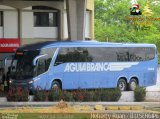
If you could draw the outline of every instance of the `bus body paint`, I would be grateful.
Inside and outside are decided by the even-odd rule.
[[[105,43],[90,41],[77,41],[75,42],[50,42],[30,45],[18,48],[17,52],[20,51],[36,51],[37,49],[41,50],[39,55],[43,56],[42,52],[44,50],[51,54],[50,50],[54,48],[54,54],[45,56],[51,56],[52,58],[45,61],[50,61],[50,64],[47,65],[48,68],[45,72],[43,66],[39,65],[43,68],[39,71],[43,71],[43,72],[28,79],[24,79],[20,80],[21,79],[12,78],[13,82],[12,85],[19,85],[24,84],[22,85],[30,88],[28,89],[34,90],[38,87],[42,87],[40,89],[50,90],[53,81],[59,79],[62,83],[62,89],[80,89],[78,88],[84,89],[107,88],[113,88],[117,87],[117,82],[121,77],[125,77],[128,84],[132,77],[138,78],[139,86],[148,86],[155,85],[157,77],[157,69],[158,63],[157,59],[158,59],[156,51],[156,47],[154,44],[150,44],[118,43]],[[93,56],[89,56],[90,51],[93,53],[99,50],[98,47],[104,51],[96,55],[97,57],[104,56],[103,61],[96,61],[94,60]],[[61,51],[61,49],[68,49],[65,51],[70,52],[65,58],[64,56],[65,52],[62,52],[61,57],[57,58]],[[42,56],[37,60],[38,54],[33,60],[38,63],[41,58],[44,60]],[[81,54],[83,60],[82,62],[76,61],[76,60]],[[108,57],[109,61],[104,61],[106,57],[106,52],[110,53]],[[117,53],[122,47],[122,51],[118,54],[114,54],[115,49]],[[116,55],[115,61],[112,61],[111,58],[114,58],[114,55]],[[86,50],[82,51],[85,47],[88,51],[87,53]],[[74,53],[72,54],[72,50],[76,49]],[[65,62],[62,62],[61,59],[66,60]],[[73,58],[75,62],[70,61]],[[145,52],[148,52],[148,54],[144,55]],[[127,61],[123,61],[125,57]],[[35,68],[34,71],[35,71],[39,68]],[[103,49],[108,48],[107,51]],[[60,59],[60,62],[56,61]],[[91,50],[88,48],[93,48]],[[75,55],[71,57],[70,55]],[[118,50],[115,48],[119,48]],[[136,50],[139,48],[140,50]],[[130,54],[129,56],[128,58],[128,54]],[[84,57],[88,56],[87,58]]]

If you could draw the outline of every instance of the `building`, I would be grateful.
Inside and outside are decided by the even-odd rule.
[[[0,0],[0,67],[4,67],[4,61],[5,57],[9,55],[14,53],[17,47],[21,45],[33,43],[41,41],[64,40],[76,40],[93,39],[94,37],[94,0]]]

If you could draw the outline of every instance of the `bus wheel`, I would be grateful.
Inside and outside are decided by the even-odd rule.
[[[119,79],[117,87],[122,91],[125,91],[127,88],[127,84],[125,80],[121,78],[122,79]]]
[[[53,81],[51,89],[54,90],[61,90],[61,87],[59,82],[57,81]]]
[[[132,91],[134,91],[138,84],[136,79],[132,78],[130,81],[129,85],[129,89]]]

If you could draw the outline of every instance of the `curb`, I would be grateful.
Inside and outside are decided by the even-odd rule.
[[[141,110],[145,109],[145,106],[109,106],[105,107],[108,108],[105,110]]]
[[[121,106],[122,109],[129,108],[125,106],[133,107],[131,108],[134,109],[138,107],[138,106],[141,107],[146,107],[144,108],[153,107],[158,107],[159,109],[160,105],[160,102],[66,102],[67,104],[72,106],[75,105],[81,105],[79,106],[86,105],[93,106],[98,105],[102,105],[107,107],[108,105],[111,109],[113,107],[114,109],[114,106]],[[60,102],[0,102],[0,107],[20,107],[27,106],[42,107],[55,106]]]

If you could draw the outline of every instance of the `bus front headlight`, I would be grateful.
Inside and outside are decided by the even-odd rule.
[[[41,78],[37,78],[32,80],[31,80],[27,83],[30,84],[31,84],[35,82]]]
[[[35,81],[32,80],[27,83],[31,84]]]
[[[13,81],[11,78],[9,81],[10,84],[14,82]]]

